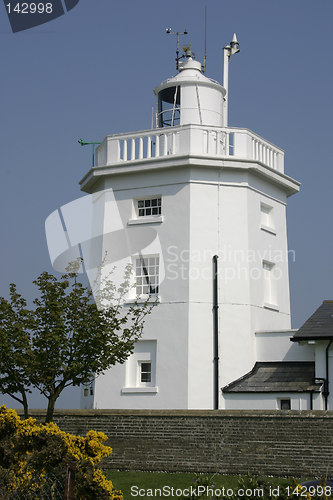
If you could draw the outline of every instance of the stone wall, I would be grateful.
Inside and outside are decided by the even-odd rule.
[[[81,434],[85,434],[88,430],[93,429],[105,432],[109,437],[114,452],[104,466],[114,469],[135,470],[217,472],[228,474],[245,473],[249,472],[283,476],[318,476],[326,474],[327,467],[333,476],[333,411],[292,411],[222,410],[216,411],[204,410],[56,410],[55,421],[64,431]],[[46,412],[35,410],[30,415],[40,418]]]

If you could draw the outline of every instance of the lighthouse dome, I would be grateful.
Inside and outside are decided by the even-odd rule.
[[[222,126],[223,122],[223,102],[226,92],[223,86],[202,74],[201,67],[201,63],[190,57],[179,63],[179,73],[174,77],[168,79],[153,90],[158,99],[158,126],[161,127],[191,124],[195,124],[217,126]]]

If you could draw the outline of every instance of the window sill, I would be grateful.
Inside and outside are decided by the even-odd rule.
[[[275,230],[275,229],[272,228],[264,225],[262,225],[261,224],[260,229],[271,234],[275,235],[277,234]]]
[[[164,220],[162,215],[158,215],[160,216],[146,216],[140,217],[133,219],[129,219],[127,223],[129,225],[147,224],[158,223],[162,223],[163,221]]]
[[[121,389],[121,393],[123,394],[138,393],[157,393],[158,391],[158,387],[154,386],[149,386],[145,387],[126,387]]]
[[[277,311],[277,312],[279,311],[279,307],[277,305],[268,303],[264,303],[263,307],[266,309],[273,310],[273,311]]]
[[[126,300],[125,304],[128,305],[132,305],[136,303],[141,304],[145,303],[146,302],[150,304],[159,303],[161,302],[161,300],[160,296],[148,296],[141,295],[141,296],[133,298]]]

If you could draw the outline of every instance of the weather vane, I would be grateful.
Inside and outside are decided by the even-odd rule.
[[[86,142],[81,139],[79,139],[78,142],[81,146],[90,145],[92,145],[93,146],[92,151],[92,165],[94,168],[95,164],[95,146],[101,144],[100,142]]]
[[[179,37],[182,35],[187,35],[188,33],[186,29],[182,33],[180,32],[173,32],[171,28],[166,28],[165,30],[167,35],[168,34],[177,35],[177,41],[176,60],[176,68],[178,71],[179,67],[179,61],[181,58],[179,55]]]

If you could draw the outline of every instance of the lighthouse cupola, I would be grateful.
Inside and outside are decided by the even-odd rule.
[[[224,99],[226,92],[223,86],[202,74],[201,67],[201,63],[193,58],[190,50],[185,47],[185,51],[184,60],[179,62],[179,73],[174,77],[168,79],[153,90],[158,99],[158,104],[157,123],[158,127],[162,127],[192,124],[196,124],[210,126],[223,126],[223,120]]]

